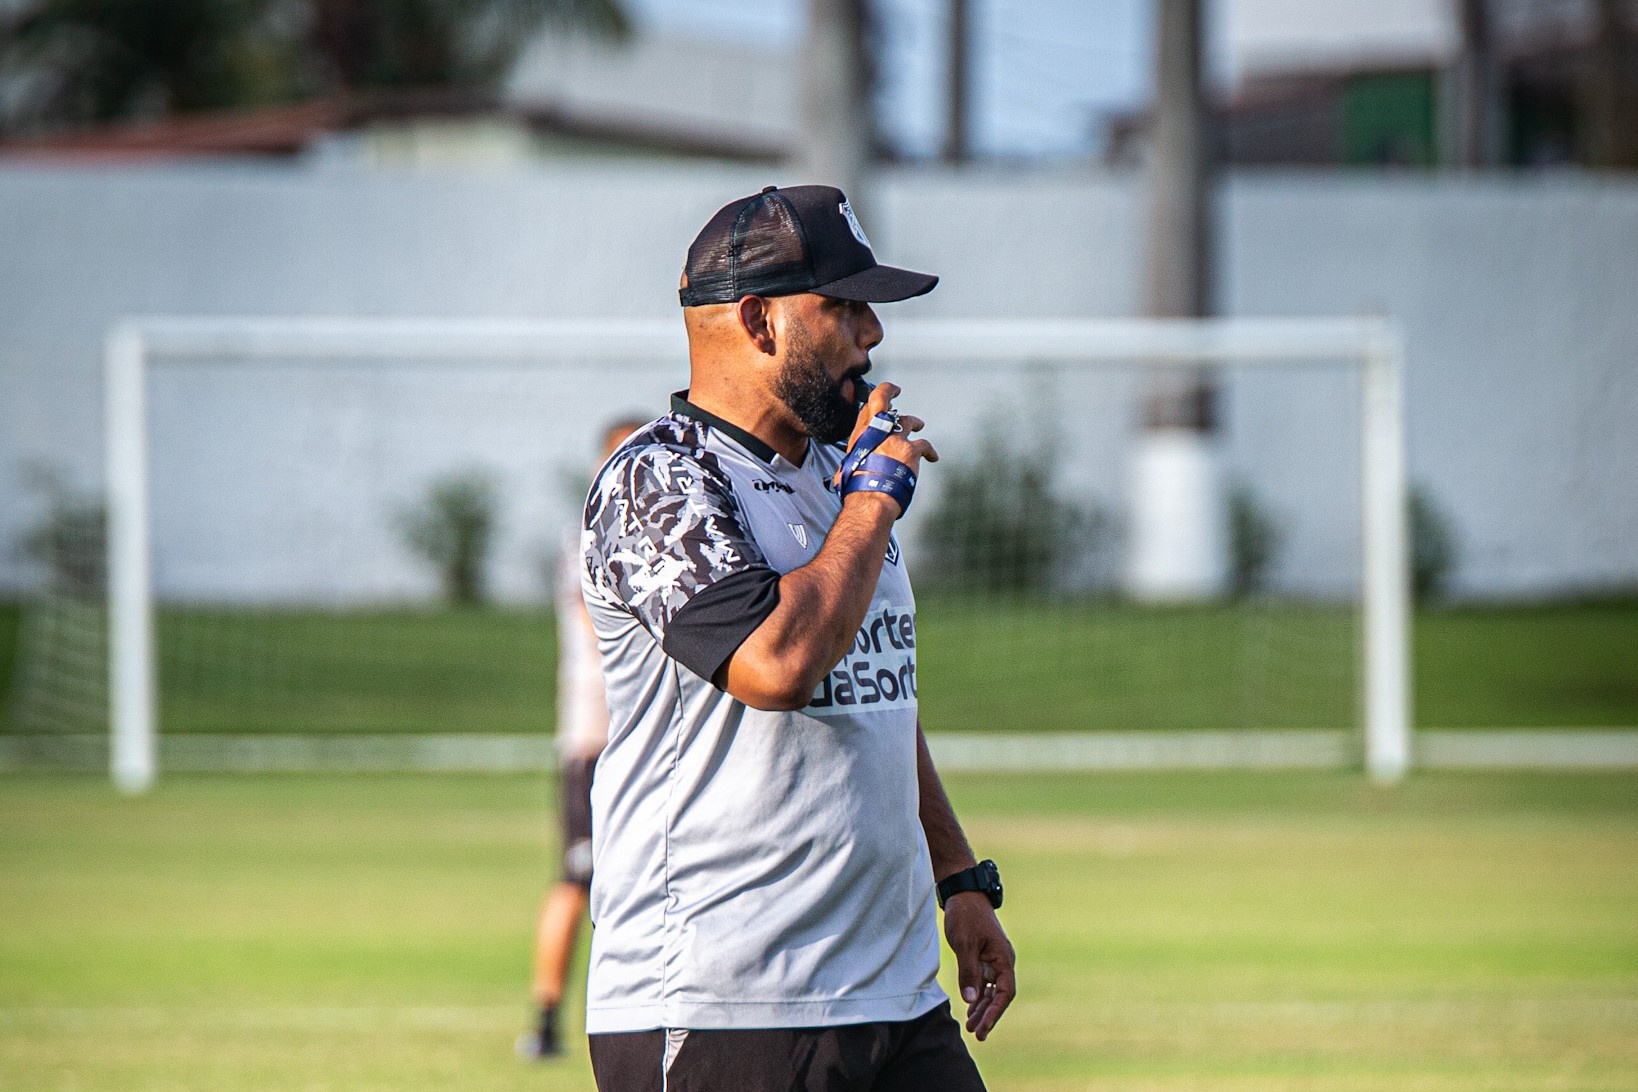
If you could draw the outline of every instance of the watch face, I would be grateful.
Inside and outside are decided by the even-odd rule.
[[[985,860],[979,864],[980,879],[983,885],[981,889],[989,896],[993,907],[1000,908],[1002,901],[1003,891],[998,868],[993,860]]]

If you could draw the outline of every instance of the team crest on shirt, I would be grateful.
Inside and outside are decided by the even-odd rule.
[[[901,557],[899,544],[896,537],[890,537],[889,547],[885,557],[886,563],[890,565],[898,565]]]
[[[806,548],[808,544],[807,528],[803,524],[797,523],[788,523],[787,525],[791,531],[796,540],[802,548]]]

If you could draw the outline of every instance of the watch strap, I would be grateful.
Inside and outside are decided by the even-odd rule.
[[[984,893],[993,907],[998,909],[1002,904],[1002,887],[997,866],[993,860],[985,860],[972,867],[953,874],[937,884],[937,899],[940,910],[944,909],[948,899],[957,894],[972,891]]]

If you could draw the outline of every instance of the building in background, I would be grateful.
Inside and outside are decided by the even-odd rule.
[[[1534,167],[1568,165],[1638,167],[1638,9],[1630,0],[1403,0],[1367,5],[1328,0],[1239,0],[1227,6],[1225,81],[1214,110],[1215,150],[1226,164],[1267,166],[1428,167],[1464,165]],[[1114,116],[1105,158],[1114,164],[1139,157],[1149,122],[1145,110]],[[1477,162],[1462,152],[1465,96],[1476,93],[1486,100],[1472,105],[1494,132]],[[1475,92],[1468,80],[1475,66],[1485,73]]]
[[[316,165],[391,167],[516,166],[567,159],[646,158],[771,163],[786,159],[796,141],[794,55],[775,48],[757,48],[639,32],[621,42],[547,32],[523,50],[499,90],[385,90],[258,108],[215,111],[75,128],[0,141],[0,158],[36,162],[107,164],[247,156],[310,162]]]

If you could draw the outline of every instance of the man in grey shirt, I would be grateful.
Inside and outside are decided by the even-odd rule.
[[[939,983],[936,899],[958,964],[968,1030],[984,1040],[1014,996],[1013,951],[995,914],[1002,892],[994,862],[976,863],[932,765],[917,715],[915,604],[893,525],[910,502],[921,461],[938,459],[916,419],[891,409],[899,388],[861,382],[884,331],[870,305],[927,293],[937,278],[880,265],[843,194],[829,186],[768,189],[723,207],[691,245],[681,295],[690,347],[691,387],[673,398],[672,412],[636,432],[599,471],[585,513],[585,599],[602,655],[611,726],[593,783],[593,940],[586,1020],[599,1089],[983,1089]]]

